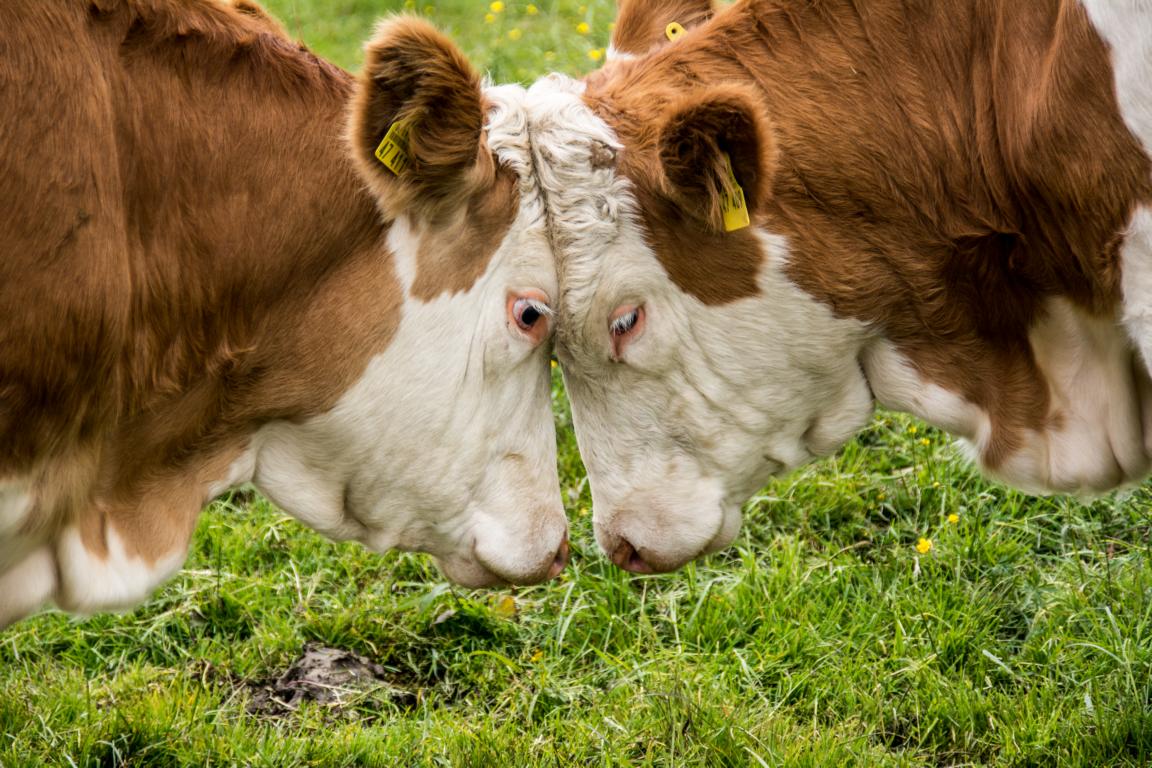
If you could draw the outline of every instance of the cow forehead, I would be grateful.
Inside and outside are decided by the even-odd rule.
[[[554,73],[533,84],[528,90],[527,111],[535,176],[547,208],[549,242],[555,256],[562,300],[559,308],[568,317],[577,319],[587,315],[604,274],[603,265],[609,253],[633,245],[644,245],[630,242],[629,214],[635,208],[628,180],[616,173],[615,157],[621,148],[613,130],[583,102],[584,83]],[[579,329],[560,323],[561,340]]]

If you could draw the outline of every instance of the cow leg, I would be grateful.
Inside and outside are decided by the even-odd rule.
[[[16,565],[0,574],[0,629],[28,615],[48,602],[56,591],[57,576],[55,560],[50,549],[45,546],[34,550]]]
[[[154,589],[178,571],[186,558],[188,542],[192,536],[190,528],[182,533],[182,542],[174,544],[170,550],[154,559],[139,552],[134,543],[109,523],[104,532],[103,546],[94,546],[77,527],[66,528],[56,540],[56,557],[59,565],[60,583],[54,600],[60,607],[71,612],[86,613],[131,609],[147,599]]]

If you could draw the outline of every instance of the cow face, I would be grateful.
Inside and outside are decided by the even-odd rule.
[[[655,131],[624,137],[625,125],[609,125],[584,105],[581,84],[554,75],[530,89],[532,132],[541,182],[546,191],[560,271],[558,352],[572,404],[576,431],[591,483],[597,540],[617,564],[634,571],[666,571],[729,543],[740,527],[740,504],[772,475],[834,449],[870,417],[871,399],[855,357],[861,331],[857,323],[839,320],[783,277],[788,244],[750,228],[726,232],[720,202],[733,170],[754,216],[765,202],[775,161],[769,122],[743,90],[721,87],[668,106]]]
[[[349,141],[355,162],[390,224],[386,246],[404,290],[399,323],[385,350],[331,412],[307,424],[274,427],[293,432],[292,443],[316,446],[314,454],[257,468],[257,483],[304,521],[334,538],[355,538],[378,550],[394,548],[432,552],[450,579],[473,586],[503,582],[533,583],[555,575],[567,559],[566,523],[559,494],[550,395],[549,364],[557,283],[553,262],[544,243],[544,212],[528,172],[521,88],[481,88],[479,79],[445,37],[418,20],[398,19],[383,25],[370,45],[350,120]],[[263,456],[278,438],[266,432]],[[335,468],[343,476],[334,484],[325,479]]]

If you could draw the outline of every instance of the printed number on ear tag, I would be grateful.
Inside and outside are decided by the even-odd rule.
[[[666,26],[665,33],[666,36],[669,41],[673,41],[682,35],[686,30],[677,22],[671,22]]]
[[[408,150],[410,134],[409,124],[399,121],[392,124],[375,151],[376,158],[397,176],[401,176],[408,168],[410,161]]]
[[[745,228],[750,225],[750,217],[747,207],[744,192],[734,175],[729,156],[725,153],[723,157],[728,176],[728,186],[721,194],[721,206],[725,231],[729,232]]]

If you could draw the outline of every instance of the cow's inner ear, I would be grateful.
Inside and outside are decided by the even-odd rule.
[[[390,217],[405,213],[432,219],[457,206],[491,179],[495,168],[483,145],[484,106],[480,78],[456,46],[444,35],[423,20],[402,16],[383,23],[367,46],[365,65],[358,79],[356,96],[350,118],[350,141],[359,169],[378,196],[381,209]]]
[[[713,17],[712,0],[617,0],[618,11],[611,41],[613,49],[617,52],[641,56],[654,48],[669,43],[669,38],[666,32],[669,24],[677,22],[684,30],[698,25]]]
[[[776,146],[770,121],[757,101],[755,92],[733,86],[721,86],[698,92],[691,92],[671,107],[660,129],[657,147],[664,191],[686,214],[712,231],[733,230],[734,194],[740,193],[749,216],[754,216],[769,202],[776,165]]]

